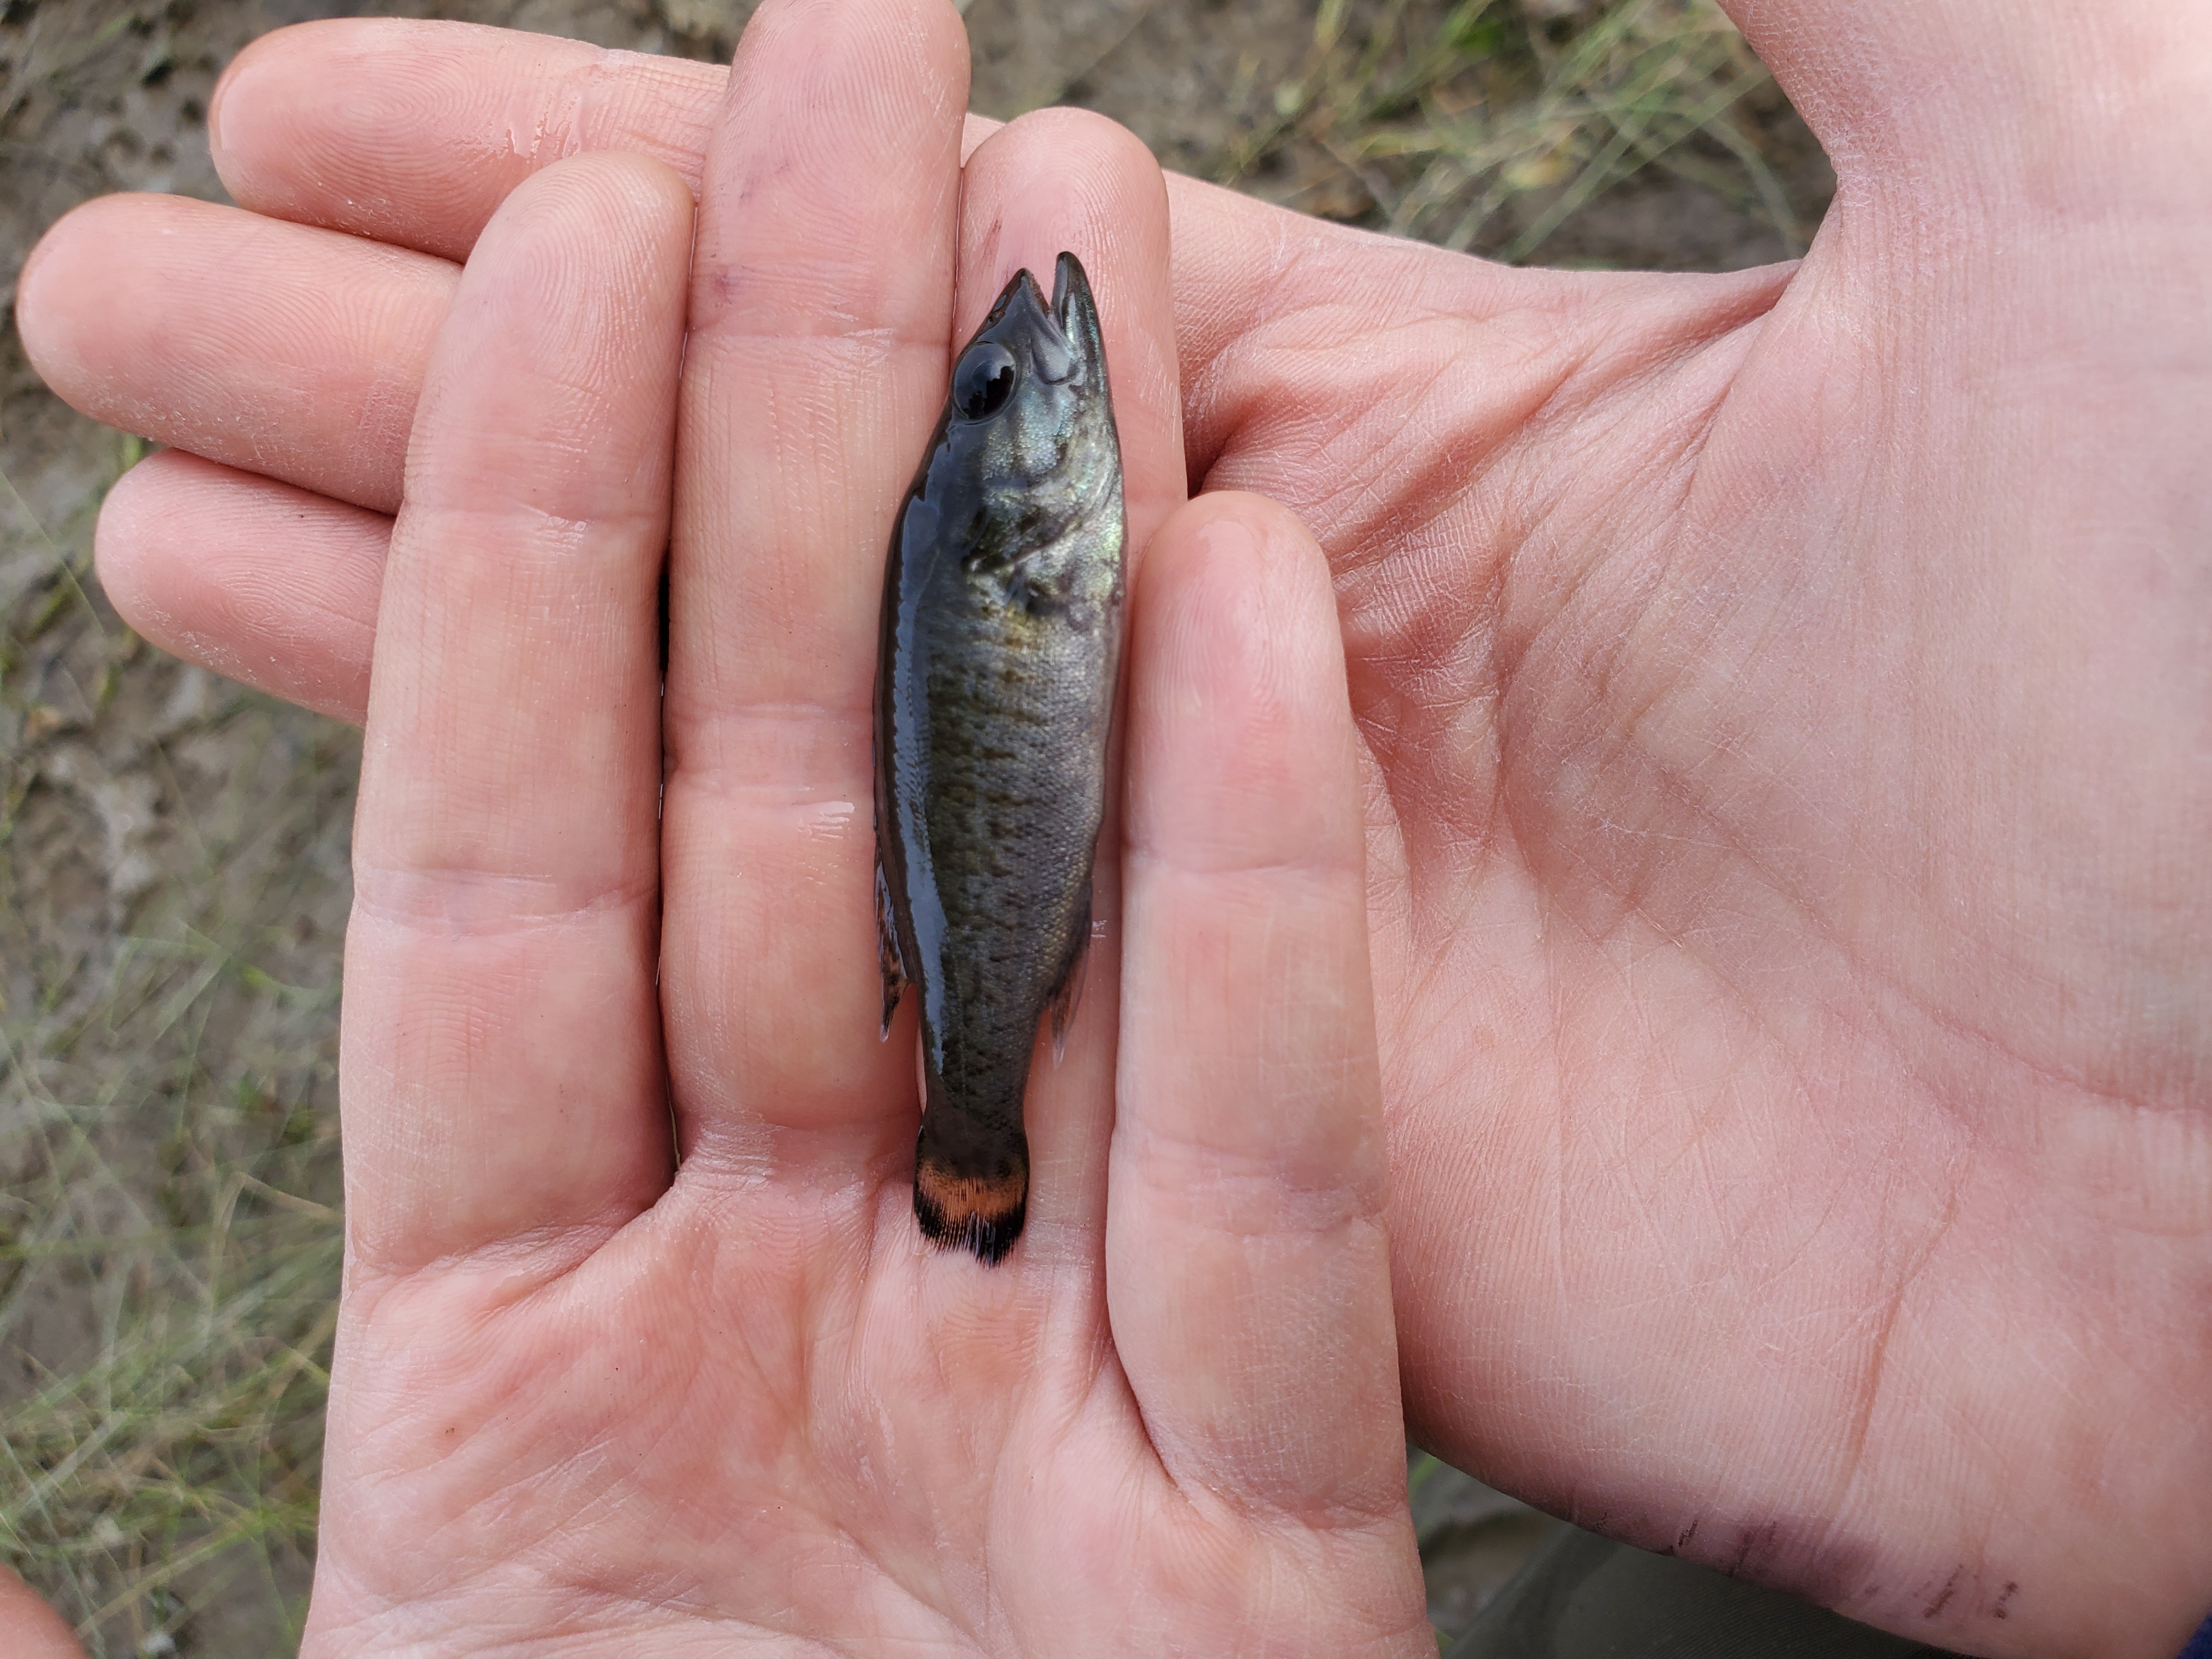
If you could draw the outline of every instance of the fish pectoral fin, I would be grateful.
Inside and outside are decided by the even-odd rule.
[[[879,1039],[887,1040],[901,998],[908,981],[904,969],[889,888],[879,856],[874,871],[878,931],[879,961],[883,993],[883,1000]]]
[[[1052,993],[1049,1006],[1054,1060],[1056,1066],[1063,1058],[1066,1035],[1079,1006],[1089,957],[1091,930],[1092,887],[1086,885],[1077,920],[1074,949],[1060,981]]]

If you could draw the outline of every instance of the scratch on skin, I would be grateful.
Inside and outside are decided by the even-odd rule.
[[[1936,1617],[1954,1596],[1959,1582],[1963,1573],[1963,1568],[1954,1568],[1938,1595],[1923,1610],[1923,1617],[1932,1620]]]
[[[2018,1582],[2007,1582],[1990,1609],[1993,1619],[2002,1620],[2008,1618],[2008,1603],[2019,1589]]]

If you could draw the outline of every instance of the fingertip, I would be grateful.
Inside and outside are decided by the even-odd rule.
[[[240,206],[302,222],[332,225],[458,258],[468,246],[399,222],[368,185],[381,175],[420,173],[428,179],[453,174],[450,158],[411,156],[416,121],[455,100],[437,96],[453,79],[438,49],[442,42],[465,32],[509,35],[518,46],[538,39],[470,26],[371,17],[317,18],[271,30],[246,44],[225,68],[210,95],[207,119],[210,154],[221,182]],[[343,99],[330,96],[334,82],[348,88]]]
[[[1339,682],[1343,678],[1334,598],[1327,558],[1296,514],[1269,497],[1249,491],[1210,491],[1191,499],[1158,531],[1152,552],[1160,567],[1146,572],[1139,603],[1163,606],[1206,605],[1210,613],[1239,594],[1280,602],[1283,620],[1295,630],[1291,642],[1308,650],[1326,644]]]
[[[580,44],[463,24],[382,18],[326,17],[274,29],[247,44],[224,70],[209,101],[208,138],[217,175],[239,206],[276,218],[322,226],[460,261],[502,198],[544,153],[559,155],[568,133],[549,131],[544,112],[526,104],[538,58],[591,56]]]
[[[1170,221],[1164,175],[1141,139],[1109,118],[1083,110],[1056,108],[1031,112],[992,133],[975,147],[964,169],[960,270],[953,328],[955,340],[965,339],[1015,271],[1027,268],[1049,289],[1054,260],[1063,250],[1081,259],[1097,302],[1122,453],[1130,547],[1141,552],[1158,524],[1186,497],[1187,487],[1170,261]]]
[[[1055,106],[1030,111],[978,137],[968,156],[971,188],[983,191],[992,216],[981,225],[982,244],[999,247],[993,293],[1022,265],[1018,221],[1051,216],[1091,224],[1103,234],[1142,232],[1144,225],[1128,220],[1130,210],[1156,210],[1164,218],[1167,203],[1164,177],[1147,145],[1127,127],[1097,112],[1074,107]],[[975,316],[990,302],[988,292],[981,295]],[[1035,215],[1017,211],[1035,205]]]
[[[384,516],[175,450],[149,455],[116,483],[102,502],[94,536],[98,578],[118,612],[132,629],[162,650],[288,701],[357,725],[363,720],[390,521]]]
[[[480,467],[514,496],[507,504],[587,522],[610,498],[630,498],[644,489],[665,512],[667,439],[682,350],[693,210],[689,186],[672,169],[652,159],[603,150],[566,158],[530,175],[501,204],[472,250],[445,328],[416,416],[405,494],[416,507],[466,509],[478,496]],[[463,441],[472,464],[427,465],[422,435],[438,400],[458,398],[475,411],[477,439]],[[553,364],[568,364],[572,380],[550,372]]]
[[[1280,866],[1345,872],[1362,867],[1364,844],[1356,777],[1356,748],[1334,596],[1324,555],[1294,514],[1263,496],[1226,491],[1198,497],[1176,514],[1155,537],[1134,596],[1131,663],[1131,756],[1127,834],[1132,849],[1199,871]]]
[[[83,1650],[60,1615],[7,1565],[0,1562],[0,1650],[17,1659],[83,1659]]]
[[[112,315],[103,296],[112,294],[118,214],[129,217],[149,198],[127,192],[96,198],[72,208],[46,229],[27,257],[18,276],[15,310],[16,327],[30,365],[57,394],[80,409],[87,362],[76,325],[89,319],[96,323]]]
[[[246,203],[252,194],[245,165],[231,143],[239,128],[225,119],[234,91],[242,84],[250,85],[268,59],[283,52],[289,37],[298,28],[314,27],[310,23],[277,29],[252,40],[224,66],[210,96],[206,120],[211,158],[219,179],[235,202]]]
[[[125,623],[138,634],[167,649],[171,610],[160,562],[153,556],[159,542],[148,532],[151,527],[149,501],[160,495],[158,475],[167,469],[167,452],[159,452],[127,470],[102,498],[95,522],[94,544],[95,574],[105,593]]]
[[[516,186],[495,216],[508,224],[535,222],[540,215],[557,219],[556,234],[573,235],[576,214],[601,222],[612,229],[631,228],[663,236],[680,227],[687,235],[695,200],[690,184],[672,168],[653,158],[617,151],[597,151],[565,157],[534,173]]]
[[[1030,269],[1048,289],[1053,261],[1062,249],[1076,251],[1099,295],[1103,316],[1152,303],[1156,289],[1165,303],[1168,210],[1164,177],[1151,151],[1133,133],[1105,116],[1081,109],[1056,107],[1031,111],[983,137],[967,157],[963,233],[963,270],[955,323],[956,337],[973,331],[1000,289],[1021,269]]]
[[[333,61],[343,57],[361,58],[376,52],[380,37],[391,35],[394,19],[319,18],[275,28],[250,40],[224,68],[210,95],[206,119],[212,161],[225,188],[242,207],[308,220],[281,180],[298,167],[302,150],[314,149],[318,128],[331,117],[333,74],[359,67]]]

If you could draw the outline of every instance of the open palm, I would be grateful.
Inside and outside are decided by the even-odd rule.
[[[1571,1519],[1805,1593],[1864,1620],[1965,1647],[2042,1652],[2169,1651],[2203,1608],[2212,1507],[2200,1408],[2212,1349],[2211,672],[2204,454],[2212,199],[2150,148],[2203,126],[2212,43],[2165,35],[2148,7],[2039,7],[2033,27],[1965,3],[1849,22],[1825,5],[1739,8],[1839,161],[1837,205],[1802,264],[1707,279],[1526,274],[1300,226],[1269,281],[1182,292],[1193,473],[1291,503],[1331,552],[1369,771],[1370,860],[1409,1414],[1418,1431]],[[1255,244],[1260,209],[1214,215],[1200,246]],[[2093,113],[2119,87],[2133,114],[2121,129]],[[2094,1587],[2124,1583],[2144,1599],[2117,1609]]]
[[[2198,1406],[2212,1339],[2212,1139],[2203,1022],[2212,735],[2203,568],[2206,202],[2146,153],[2204,125],[2205,45],[2153,4],[1743,3],[1733,7],[1838,161],[1838,204],[1802,265],[1714,278],[1520,273],[1319,225],[1180,180],[1173,190],[1175,307],[1189,477],[1276,495],[1315,529],[1334,569],[1367,788],[1369,902],[1391,1150],[1398,1324],[1409,1414],[1428,1443],[1589,1525],[1797,1589],[1861,1618],[1981,1652],[2165,1653],[2203,1610],[2212,1501]],[[712,143],[763,112],[720,109],[720,73],[481,33],[337,24],[274,38],[243,59],[216,112],[218,156],[246,215],[140,199],[81,213],[24,279],[24,327],[44,371],[84,407],[191,448],[125,481],[101,530],[108,581],[155,636],[302,700],[358,717],[407,422],[460,256],[515,184],[568,149],[643,149],[714,187]],[[733,1037],[800,1069],[745,1085],[754,1121],[811,1137],[806,1045],[845,1042],[843,1012]],[[787,774],[826,728],[749,722],[723,764],[744,811],[805,817]],[[810,943],[799,920],[762,961],[702,958],[697,983],[726,1023],[793,1005],[740,993]],[[995,198],[970,180],[966,246],[988,277],[1052,185]],[[794,593],[788,568],[729,544],[732,570],[770,573],[708,625],[757,628]],[[749,931],[775,923],[805,864],[759,868]],[[681,769],[682,538],[689,448],[678,460],[678,620],[670,696]],[[825,634],[787,654],[848,675],[866,647]],[[778,708],[817,700],[805,678],[735,700]],[[1171,380],[1165,353],[1115,383],[1125,398]],[[1153,524],[1180,490],[1180,471],[1153,459]],[[334,227],[416,252],[382,251],[276,220]],[[293,302],[241,315],[241,283]],[[356,95],[338,107],[319,92],[341,62]],[[280,608],[253,604],[276,569],[294,588]]]
[[[341,1049],[348,1243],[307,1652],[334,1654],[907,1652],[1433,1653],[1405,1492],[1353,732],[1324,562],[1294,520],[1250,497],[1183,507],[1161,177],[1133,139],[1094,118],[1048,118],[960,163],[965,40],[950,6],[892,3],[828,15],[783,6],[749,37],[697,216],[684,179],[649,158],[586,155],[544,170],[508,196],[478,240],[428,356],[383,577],[356,834]],[[1060,246],[1082,248],[1096,276],[1118,398],[1138,568],[1131,641],[1125,858],[1105,844],[1094,993],[1030,1097],[1029,1228],[999,1268],[923,1243],[911,1216],[915,1044],[911,1012],[878,1040],[867,719],[882,558],[902,485],[935,420],[949,349],[1017,259],[1041,267]],[[671,584],[665,696],[659,594],[665,548]]]

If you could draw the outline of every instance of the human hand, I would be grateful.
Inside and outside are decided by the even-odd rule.
[[[61,1617],[3,1563],[0,1563],[0,1649],[15,1659],[84,1659],[83,1650]]]
[[[1315,527],[1334,566],[1368,785],[1370,909],[1395,1176],[1398,1319],[1409,1409],[1425,1443],[1587,1524],[1796,1588],[1856,1616],[1972,1651],[2167,1655],[2205,1607],[2212,1483],[2194,1424],[2212,1341],[2204,1037],[2206,732],[2198,441],[2207,216],[2166,161],[2204,122],[2204,45],[2156,6],[1770,3],[1734,9],[1838,162],[1838,204],[1802,265],[1717,278],[1517,273],[1325,227],[1178,182],[1175,265],[1191,477],[1273,493]],[[101,532],[106,579],[148,631],[230,672],[357,718],[385,536],[398,489],[398,454],[451,268],[246,216],[133,201],[80,214],[24,283],[25,331],[50,379],[94,412],[299,488],[162,456],[118,489]],[[573,148],[640,148],[697,171],[714,72],[477,33],[338,24],[273,38],[240,60],[216,112],[224,177],[246,206],[453,258],[537,160]],[[342,55],[356,94],[341,109],[322,95]],[[237,272],[291,304],[239,307]]]
[[[382,590],[356,830],[341,1060],[348,1243],[306,1652],[312,1655],[760,1651],[1434,1655],[1404,1486],[1353,734],[1325,563],[1288,515],[1249,496],[1181,505],[1163,182],[1140,147],[1096,118],[1053,116],[1007,131],[959,170],[966,58],[951,7],[884,3],[771,8],[747,38],[695,221],[685,181],[648,158],[604,154],[562,161],[509,194],[477,242],[430,349]],[[914,1021],[878,1042],[867,716],[883,552],[902,486],[943,400],[946,357],[1006,273],[1067,246],[1091,258],[1117,381],[1134,571],[1123,860],[1102,860],[1103,960],[1060,1065],[1031,1090],[1030,1222],[1012,1259],[994,1269],[924,1243],[913,1224]],[[664,700],[658,607],[665,548],[672,621]]]

